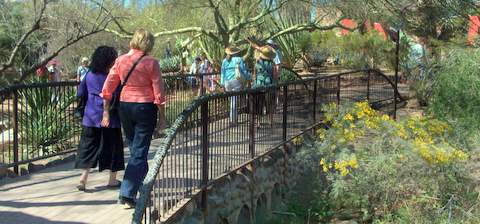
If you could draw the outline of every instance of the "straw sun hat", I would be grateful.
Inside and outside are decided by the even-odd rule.
[[[272,60],[275,58],[276,54],[275,50],[272,47],[268,46],[263,46],[256,50],[255,51],[255,58],[257,59]]]
[[[240,49],[236,47],[232,46],[230,47],[225,48],[225,52],[227,55],[231,55],[238,54],[240,51]]]

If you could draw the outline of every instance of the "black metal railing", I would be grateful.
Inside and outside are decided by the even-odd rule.
[[[26,164],[38,160],[72,152],[79,141],[81,129],[80,122],[73,115],[76,104],[75,96],[78,82],[45,83],[35,83],[10,86],[0,90],[0,164],[4,164],[8,167],[13,167],[15,173],[20,174],[19,165]],[[219,91],[219,85],[220,73],[208,73],[210,74],[197,75],[179,74],[163,76],[167,101],[166,110],[167,124],[173,123],[180,113],[199,96]],[[200,116],[190,122],[190,126],[200,123]],[[219,113],[228,113],[228,107],[224,107]],[[285,69],[285,72],[291,73],[295,77],[299,76],[292,71]]]
[[[208,199],[207,188],[222,176],[235,171],[253,159],[270,151],[274,146],[282,144],[322,120],[322,105],[330,103],[343,104],[351,102],[368,101],[377,108],[384,108],[390,113],[396,113],[387,106],[403,100],[389,78],[378,70],[361,70],[289,82],[267,88],[216,94],[201,97],[190,104],[177,118],[170,129],[166,130],[167,136],[162,139],[141,189],[132,223],[155,223],[166,220],[190,200],[199,196],[202,208],[206,208]]]

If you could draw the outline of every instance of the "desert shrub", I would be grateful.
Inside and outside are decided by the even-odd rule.
[[[180,57],[178,56],[173,56],[169,58],[160,59],[159,62],[160,68],[163,73],[174,72],[176,72],[180,70]]]
[[[446,120],[462,129],[471,130],[471,132],[477,132],[480,126],[480,118],[478,114],[480,107],[480,77],[478,74],[478,69],[480,65],[480,50],[476,49],[455,49],[447,54],[444,61],[436,74],[436,80],[432,88],[431,103],[428,110],[434,115]]]
[[[39,87],[26,89],[19,91],[19,104],[23,106],[19,106],[19,135],[20,139],[24,139],[30,148],[28,152],[32,154],[42,155],[58,151],[70,147],[70,140],[79,132],[80,123],[73,120],[73,109],[72,105],[76,98],[76,93],[75,88],[51,87]],[[36,82],[42,82],[39,78]]]
[[[326,129],[318,129],[316,133],[318,140],[313,146],[314,150],[305,150],[303,157],[311,161],[312,167],[318,170],[318,179],[325,174],[328,188],[329,205],[334,214],[346,214],[351,219],[355,219],[362,222],[392,223],[478,223],[480,219],[476,205],[479,201],[475,185],[465,166],[470,157],[468,153],[449,141],[454,131],[446,122],[431,118],[410,117],[398,122],[370,108],[366,102],[339,109],[333,104],[324,107]],[[318,194],[319,200],[325,200],[325,195]]]

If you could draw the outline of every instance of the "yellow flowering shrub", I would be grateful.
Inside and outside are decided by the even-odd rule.
[[[337,202],[341,208],[352,206],[367,207],[375,207],[375,214],[368,214],[373,216],[377,214],[381,216],[392,213],[397,209],[407,205],[427,214],[434,212],[433,208],[441,208],[445,195],[460,194],[468,191],[466,186],[456,183],[460,179],[458,170],[469,158],[468,153],[448,142],[452,128],[445,122],[427,117],[411,117],[396,122],[388,115],[372,109],[367,102],[359,102],[346,107],[338,108],[334,105],[330,104],[321,109],[325,112],[324,123],[329,127],[326,129],[320,128],[316,130],[318,157],[320,161],[316,164],[317,169],[326,176],[332,187],[330,194]],[[440,198],[436,200],[429,200],[417,201],[420,197]]]

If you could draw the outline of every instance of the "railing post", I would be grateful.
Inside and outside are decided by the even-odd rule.
[[[315,80],[314,82],[313,97],[313,115],[312,113],[313,125],[317,124],[316,123],[316,119],[317,105],[317,81],[319,80]]]
[[[248,94],[248,102],[249,122],[249,150],[252,160],[255,156],[255,114],[253,110],[254,110],[254,102],[255,96],[253,93],[249,93],[251,94]]]
[[[201,207],[204,212],[207,208],[207,191],[206,187],[208,183],[209,177],[209,166],[208,168],[209,160],[209,155],[208,128],[209,121],[208,116],[208,101],[202,102],[201,109],[202,134],[201,136],[202,158],[202,182],[201,203]]]
[[[368,70],[367,81],[367,96],[366,96],[368,103],[370,100],[370,84],[371,72],[372,71]]]
[[[337,77],[337,94],[336,92],[337,96],[337,106],[341,105],[340,104],[340,92],[341,82],[341,78],[339,74]]]
[[[200,94],[202,97],[205,93],[204,80],[204,75],[202,74],[200,74]]]
[[[20,174],[19,169],[18,163],[19,161],[19,141],[18,137],[19,133],[18,126],[19,123],[18,118],[18,94],[17,90],[14,90],[13,93],[13,152],[13,161],[15,165],[14,166],[14,172],[18,175]]]
[[[283,142],[286,142],[287,138],[287,112],[288,92],[288,85],[284,85],[283,88],[283,115],[282,132],[282,138]]]

